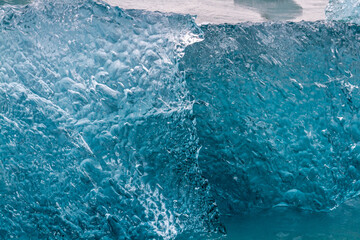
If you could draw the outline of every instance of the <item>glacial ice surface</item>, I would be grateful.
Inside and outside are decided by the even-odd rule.
[[[190,16],[184,15],[153,13],[133,10],[126,11],[93,1],[49,1],[43,0],[24,6],[1,6],[0,11],[0,234],[1,239],[19,238],[34,239],[171,239],[217,232],[221,228],[215,203],[209,192],[209,185],[201,175],[196,159],[199,147],[193,121],[192,106],[183,76],[178,71],[178,60],[187,44],[198,40],[199,30]]]
[[[219,209],[225,214],[252,212],[277,206],[286,206],[320,211],[332,209],[345,200],[360,193],[360,155],[359,86],[360,26],[339,22],[320,22],[205,25],[199,28],[190,15],[156,13],[137,10],[122,10],[99,2],[78,0],[72,1],[37,0],[26,6],[0,6],[0,239],[167,239],[212,238],[225,231],[219,219]]]
[[[201,27],[204,33],[204,41],[195,43],[186,48],[181,69],[185,71],[188,88],[195,101],[193,110],[200,143],[202,148],[199,154],[199,164],[205,177],[208,178],[221,212],[229,214],[251,212],[276,206],[287,206],[317,211],[330,210],[347,199],[359,194],[360,188],[360,121],[359,117],[360,99],[359,85],[360,27],[346,23],[303,22],[299,23],[274,23],[226,25],[205,25]]]

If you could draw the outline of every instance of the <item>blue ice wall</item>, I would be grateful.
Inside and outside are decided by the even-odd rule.
[[[191,16],[130,10],[124,11],[99,2],[78,0],[70,1],[37,0],[26,6],[0,6],[0,239],[164,239],[215,238],[225,231],[219,219],[220,213],[231,214],[251,212],[276,206],[293,207],[320,211],[333,209],[347,199],[359,194],[360,189],[359,50],[360,27],[354,24],[335,22],[270,23],[196,26]]]
[[[360,22],[360,2],[356,0],[329,0],[329,2],[326,8],[326,19],[330,21],[335,20],[347,22],[351,22],[359,24]]]
[[[187,84],[195,102],[194,111],[198,135],[202,146],[199,156],[199,163],[206,178],[208,178],[222,213],[243,213],[276,206],[290,206],[318,211],[332,209],[346,199],[359,194],[360,188],[360,122],[359,117],[360,97],[359,86],[360,26],[342,23],[303,22],[299,23],[274,23],[226,25],[208,25],[200,27],[204,32],[204,41],[186,47],[182,68],[186,73]]]
[[[1,6],[0,11],[0,212],[0,238],[47,239],[163,239],[184,238],[221,231],[216,204],[210,194],[207,181],[202,177],[197,163],[198,143],[192,111],[192,104],[185,81],[177,66],[185,46],[198,40],[200,31],[190,16],[133,11],[125,11],[92,1],[77,1],[37,1],[27,6]]]

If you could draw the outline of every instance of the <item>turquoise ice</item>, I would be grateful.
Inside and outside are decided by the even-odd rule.
[[[223,213],[248,212],[279,206],[287,206],[316,211],[331,210],[347,199],[360,194],[360,127],[359,116],[360,98],[358,73],[359,49],[359,26],[345,23],[302,22],[300,23],[274,23],[201,26],[204,33],[204,41],[192,45],[186,48],[183,66],[189,89],[195,100],[194,113],[197,123],[197,131],[202,147],[199,157],[199,163],[205,177],[209,179],[218,204]]]
[[[210,194],[207,181],[201,176],[196,157],[200,148],[193,122],[192,105],[184,79],[177,69],[178,61],[185,46],[198,40],[200,31],[190,16],[133,11],[126,11],[91,1],[41,1],[25,6],[5,6],[0,9],[0,211],[0,235],[2,239],[19,238],[41,239],[45,238],[62,239],[170,239],[182,236],[214,232],[222,228],[219,222],[216,204]]]
[[[27,5],[12,6],[5,4],[0,6],[0,239],[178,239],[223,237],[226,231],[220,219],[220,214],[254,214],[258,211],[275,207],[299,208],[317,212],[330,211],[360,192],[359,50],[360,26],[347,22],[356,19],[356,15],[333,17],[329,12],[340,9],[335,4],[328,6],[328,22],[272,23],[247,23],[197,26],[192,16],[120,9],[101,2],[76,0],[66,1],[37,0]]]

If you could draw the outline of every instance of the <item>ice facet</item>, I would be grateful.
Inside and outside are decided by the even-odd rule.
[[[271,23],[197,26],[191,16],[134,10],[122,10],[100,2],[77,0],[35,0],[31,4],[12,6],[5,4],[0,7],[0,239],[169,239],[212,238],[225,231],[220,221],[217,203],[224,214],[235,214],[282,206],[322,211],[332,209],[345,200],[360,194],[360,132],[359,51],[360,26],[339,22]]]
[[[318,211],[331,209],[347,199],[360,193],[360,132],[359,110],[360,106],[359,89],[359,37],[359,26],[344,23],[304,22],[301,23],[274,23],[226,25],[205,25],[200,28],[204,31],[204,40],[187,47],[182,64],[189,90],[195,101],[194,110],[197,132],[202,146],[199,156],[199,163],[205,177],[208,178],[222,213],[240,213],[278,206],[288,206]]]
[[[0,212],[0,238],[55,239],[171,239],[184,236],[217,232],[220,228],[217,207],[209,192],[208,182],[201,176],[196,158],[199,147],[192,112],[192,103],[183,77],[178,70],[178,60],[186,45],[197,40],[200,31],[190,16],[184,15],[153,13],[135,10],[127,11],[92,1],[49,1],[43,0],[24,6],[11,7],[7,5],[0,8]]]

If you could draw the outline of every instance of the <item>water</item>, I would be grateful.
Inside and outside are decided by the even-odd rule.
[[[325,213],[314,213],[303,211],[279,208],[266,211],[250,216],[236,217],[224,217],[224,222],[227,227],[228,235],[226,239],[231,240],[355,240],[360,239],[360,233],[359,229],[360,223],[360,199],[353,199],[345,203],[340,207],[331,212]]]
[[[313,21],[326,19],[325,18],[324,10],[328,2],[327,0],[268,0],[185,0],[180,2],[177,0],[142,0],[134,1],[126,0],[122,1],[116,0],[106,0],[108,3],[125,8],[129,8],[144,9],[152,11],[174,12],[179,13],[197,15],[196,22],[200,24],[209,23],[235,23],[248,21],[257,22],[270,20],[274,21],[279,20],[302,21],[300,20]]]
[[[286,20],[293,21],[313,21],[326,19],[324,10],[328,2],[327,0],[316,0],[312,1],[306,0],[257,0],[199,0],[195,1],[189,0],[182,1],[180,5],[177,0],[157,0],[153,1],[145,0],[134,1],[104,0],[110,4],[127,9],[142,9],[152,11],[170,12],[196,15],[196,21],[198,24],[213,23],[235,23],[249,21],[253,22],[270,21],[282,21]],[[32,0],[1,0],[0,5],[8,4],[15,5],[29,4]]]

